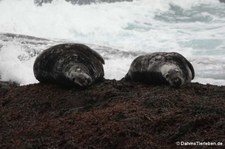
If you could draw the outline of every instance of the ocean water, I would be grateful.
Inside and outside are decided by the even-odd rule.
[[[14,81],[22,85],[26,84],[37,83],[37,81],[34,77],[32,68],[34,60],[39,53],[48,47],[57,44],[67,42],[77,42],[86,44],[90,46],[100,53],[106,59],[105,70],[105,78],[110,79],[120,79],[126,74],[133,59],[139,55],[159,51],[173,51],[178,52],[185,56],[193,65],[195,69],[196,76],[193,82],[199,82],[205,84],[225,85],[225,3],[220,3],[219,0],[150,0],[116,1],[98,0],[85,4],[81,5],[63,0],[52,0],[51,2],[38,5],[31,0],[0,0],[0,78],[4,81]],[[22,34],[18,37],[16,34]],[[34,38],[30,36],[39,37]]]

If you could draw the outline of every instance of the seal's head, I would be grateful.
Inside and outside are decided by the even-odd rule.
[[[185,83],[183,82],[185,82],[183,78],[184,78],[183,75],[182,71],[178,69],[171,69],[165,74],[165,78],[172,87],[179,87]]]
[[[70,71],[66,71],[66,76],[76,84],[82,87],[86,87],[90,85],[91,85],[92,81],[93,83],[91,76],[87,73],[89,72],[87,68],[83,65],[82,64],[78,64],[76,65],[75,65],[68,70]]]

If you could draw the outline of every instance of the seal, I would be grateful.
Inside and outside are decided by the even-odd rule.
[[[147,83],[148,84],[168,84],[173,87],[179,87],[184,84],[190,82],[194,78],[195,74],[194,69],[191,63],[184,57],[180,54],[175,52],[156,52],[154,53],[140,56],[133,60],[133,62],[132,62],[129,70],[125,77],[125,80],[129,80]]]
[[[41,82],[48,83],[54,83],[66,86],[74,86],[87,87],[94,83],[103,79],[104,75],[104,70],[103,68],[104,60],[101,55],[87,46],[82,44],[72,43],[68,43],[66,44],[62,44],[56,45],[45,50],[37,57],[34,63],[33,68],[34,75],[37,80]]]

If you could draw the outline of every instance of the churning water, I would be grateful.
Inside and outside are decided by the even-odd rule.
[[[132,0],[109,3],[110,0],[106,2],[98,0],[86,5],[81,5],[63,0],[53,0],[48,3],[37,4],[30,0],[0,0],[0,79],[6,81],[15,81],[21,84],[28,84],[37,82],[33,75],[32,66],[36,56],[44,49],[52,45],[64,42],[78,42],[87,44],[99,52],[106,59],[105,70],[105,78],[110,79],[121,79],[126,73],[132,60],[138,55],[145,53],[160,51],[174,51],[183,54],[193,65],[196,72],[196,76],[194,82],[207,83],[218,85],[225,85],[225,3],[221,3],[217,0]],[[20,34],[34,36],[49,39],[47,40],[37,38],[18,36],[15,39],[14,34]],[[4,33],[12,33],[7,35]]]

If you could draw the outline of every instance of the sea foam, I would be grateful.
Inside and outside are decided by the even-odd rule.
[[[32,49],[39,53],[46,48],[52,45],[64,42],[76,42],[93,45],[111,47],[113,52],[108,52],[104,53],[104,49],[99,51],[106,59],[106,65],[104,66],[106,73],[106,78],[111,79],[121,79],[126,73],[132,60],[137,56],[146,53],[158,51],[174,51],[183,54],[194,66],[196,73],[195,81],[220,85],[225,85],[225,25],[225,5],[215,0],[190,0],[186,1],[180,0],[135,0],[132,2],[101,3],[86,5],[73,5],[69,2],[62,0],[54,0],[50,3],[42,4],[42,6],[37,6],[30,0],[0,0],[0,33],[6,33],[21,34],[28,35],[50,39],[48,44],[35,44],[31,47],[29,43],[25,43],[26,39],[14,40],[5,42],[4,37],[0,40],[0,75],[3,80],[9,80],[16,81],[22,84],[28,84],[37,82],[32,73],[32,66],[37,54],[32,55]],[[21,59],[21,55],[27,55],[25,59]],[[58,42],[50,42],[56,40]]]

